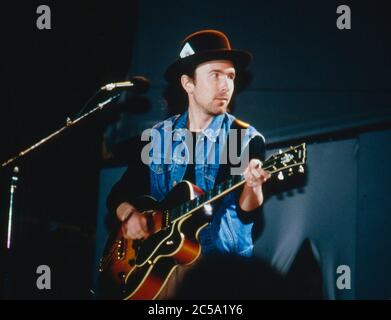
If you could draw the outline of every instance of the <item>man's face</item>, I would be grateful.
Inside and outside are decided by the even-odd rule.
[[[206,113],[210,115],[218,115],[226,112],[234,90],[235,69],[231,61],[225,60],[216,60],[214,61],[209,61],[201,64],[196,68],[190,91],[188,91],[189,94],[190,104],[194,104]]]

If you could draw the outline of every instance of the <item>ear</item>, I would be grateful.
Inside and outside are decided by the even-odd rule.
[[[193,92],[194,88],[194,80],[187,75],[182,75],[180,81],[181,79],[181,84],[185,91],[189,94],[191,94]]]

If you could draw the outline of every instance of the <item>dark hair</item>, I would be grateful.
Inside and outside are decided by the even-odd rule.
[[[163,95],[164,99],[166,100],[168,111],[170,115],[180,114],[187,110],[188,106],[188,95],[182,86],[179,76],[176,80],[169,83],[164,90]],[[192,68],[186,71],[182,74],[186,75],[195,81],[195,68]]]

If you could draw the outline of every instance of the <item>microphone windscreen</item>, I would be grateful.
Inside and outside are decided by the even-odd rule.
[[[149,90],[150,84],[149,80],[146,78],[142,76],[133,76],[130,81],[134,83],[134,91],[137,93],[144,93]]]

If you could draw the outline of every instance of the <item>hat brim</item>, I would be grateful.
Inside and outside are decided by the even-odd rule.
[[[219,60],[227,60],[232,61],[236,69],[243,69],[247,67],[252,58],[252,56],[249,52],[240,50],[215,50],[205,51],[185,57],[176,61],[168,67],[164,75],[165,79],[169,82],[172,82],[176,80],[183,74],[193,71],[200,64],[208,61]]]

